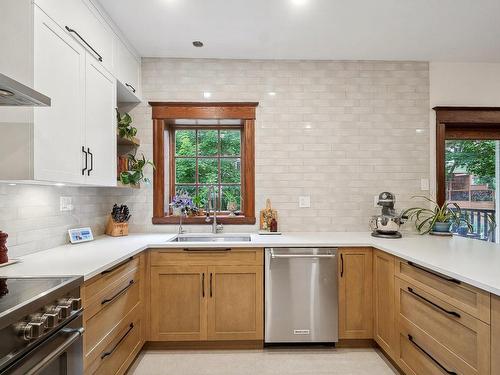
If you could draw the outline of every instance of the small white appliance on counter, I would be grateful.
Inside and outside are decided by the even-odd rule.
[[[266,248],[265,253],[265,344],[294,343],[334,343],[338,341],[338,301],[337,278],[337,249],[331,248]]]

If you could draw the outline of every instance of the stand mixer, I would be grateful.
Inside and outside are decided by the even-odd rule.
[[[377,205],[382,206],[382,211],[381,215],[372,216],[370,220],[370,228],[372,231],[372,236],[383,238],[401,238],[402,236],[399,231],[400,225],[405,223],[408,218],[402,214],[398,214],[394,208],[396,199],[394,194],[389,192],[383,192],[379,194]]]

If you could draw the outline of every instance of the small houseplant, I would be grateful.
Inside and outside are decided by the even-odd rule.
[[[171,203],[169,205],[172,209],[173,214],[179,217],[179,226],[178,233],[180,234],[184,233],[182,226],[182,220],[184,216],[192,215],[196,215],[199,211],[198,207],[194,204],[193,199],[189,196],[187,192],[183,192],[181,191],[176,194],[172,199]]]
[[[141,158],[136,158],[136,156],[132,154],[128,154],[128,170],[120,173],[119,177],[121,182],[125,185],[137,185],[141,182],[150,183],[150,179],[144,176],[144,168],[148,165],[155,169],[154,163],[149,160],[147,160],[143,153]]]
[[[463,216],[460,208],[456,203],[446,202],[440,205],[435,201],[425,196],[416,196],[412,198],[423,198],[429,202],[434,206],[431,208],[427,208],[415,207],[404,210],[403,215],[408,216],[409,220],[414,220],[417,231],[421,234],[426,234],[431,232],[442,233],[449,233],[452,224],[459,226],[463,223],[466,224],[468,232],[473,231],[473,228],[469,221]]]
[[[229,216],[235,216],[235,213],[234,213],[237,209],[237,199],[236,195],[232,192],[228,190],[224,192],[224,195],[227,202],[227,209],[230,213]]]
[[[133,120],[132,120],[131,116],[127,113],[121,115],[117,109],[117,122],[118,134],[120,138],[131,139],[136,136],[137,132],[137,128],[133,127],[131,124]]]

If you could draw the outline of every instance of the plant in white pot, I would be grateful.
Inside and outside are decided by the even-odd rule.
[[[408,209],[403,212],[403,215],[408,216],[409,220],[414,220],[417,231],[421,234],[426,234],[431,232],[436,233],[450,233],[451,226],[454,224],[460,226],[463,222],[467,227],[467,231],[472,232],[473,228],[468,219],[462,216],[461,208],[455,203],[449,202],[445,202],[441,205],[429,198],[424,196],[416,196],[412,198],[421,198],[431,203],[433,207],[429,208],[414,207]]]

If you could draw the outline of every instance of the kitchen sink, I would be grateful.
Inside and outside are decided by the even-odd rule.
[[[203,236],[197,235],[180,235],[169,241],[170,242],[251,242],[251,236],[245,235],[230,235],[226,236],[214,235],[207,235]]]

